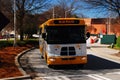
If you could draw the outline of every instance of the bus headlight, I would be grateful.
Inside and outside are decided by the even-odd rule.
[[[50,58],[49,60],[51,61],[55,61],[55,58]]]
[[[86,60],[88,58],[84,57],[81,57],[81,60]]]

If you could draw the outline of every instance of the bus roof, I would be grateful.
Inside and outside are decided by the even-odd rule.
[[[53,18],[55,19],[50,19],[41,25],[40,27],[44,27],[45,25],[50,26],[54,26],[61,25],[65,24],[63,25],[85,25],[85,23],[84,19],[78,18]]]

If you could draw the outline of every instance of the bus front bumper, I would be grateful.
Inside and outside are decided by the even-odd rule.
[[[63,65],[76,64],[86,64],[87,62],[87,56],[78,56],[72,57],[74,56],[70,56],[68,57],[48,57],[47,60],[47,64],[50,65]]]

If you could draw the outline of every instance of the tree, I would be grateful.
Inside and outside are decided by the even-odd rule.
[[[12,12],[12,5],[11,0],[0,0],[0,10],[4,13],[8,15]]]
[[[31,38],[33,34],[37,34],[38,26],[37,21],[38,23],[37,16],[36,15],[29,14],[25,15],[24,20],[24,22],[26,24],[23,24],[24,30],[23,29],[24,34],[28,37],[26,38]]]
[[[17,8],[16,7],[17,11],[16,9],[17,15],[17,29],[19,30],[20,36],[20,40],[23,40],[24,30],[23,24],[24,22],[23,23],[24,17],[26,14],[27,13],[33,13],[33,14],[37,12],[37,11],[41,11],[47,8],[45,7],[49,5],[47,5],[49,1],[50,0],[16,0],[16,4]]]
[[[116,15],[113,15],[114,12],[120,19],[120,0],[80,0],[84,2],[85,2],[86,5],[85,8],[90,9],[94,9],[98,11],[99,10],[100,10],[100,12],[102,12],[103,14],[103,12],[107,13],[108,16],[114,17]],[[111,12],[112,14],[112,15],[110,14]],[[98,13],[99,13],[99,12],[98,12]]]
[[[10,18],[10,23],[4,28],[7,29],[9,31],[11,29],[13,29],[13,12],[11,0],[0,0],[0,10],[9,20]]]
[[[77,10],[81,9],[82,7],[83,6],[79,5],[80,1],[76,0],[57,0],[57,3],[55,4],[53,4],[53,8],[50,10],[52,13],[54,8],[54,17],[59,17],[57,18],[61,17],[63,18],[66,17],[77,17],[78,15],[76,15]],[[82,14],[79,13],[80,16]]]

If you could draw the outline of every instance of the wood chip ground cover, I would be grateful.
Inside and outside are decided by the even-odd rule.
[[[22,76],[22,74],[19,70],[17,66],[15,64],[15,58],[18,54],[24,50],[28,49],[28,47],[8,47],[0,49],[0,78],[4,78],[13,77]]]

